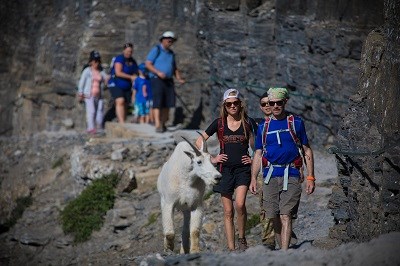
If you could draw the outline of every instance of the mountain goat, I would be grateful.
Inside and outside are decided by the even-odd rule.
[[[182,210],[184,219],[182,233],[181,253],[196,253],[200,251],[199,244],[199,240],[203,211],[203,198],[206,186],[216,184],[220,181],[221,175],[211,162],[211,157],[207,150],[207,145],[204,137],[202,148],[198,149],[184,137],[181,137],[185,140],[179,143],[168,160],[163,166],[158,178],[157,187],[161,198],[162,220],[164,239],[164,251],[174,250],[174,242],[175,236],[173,220],[174,209]]]

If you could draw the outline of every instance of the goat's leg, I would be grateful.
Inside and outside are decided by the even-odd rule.
[[[190,224],[191,216],[190,218],[191,212],[187,210],[186,210],[184,211],[183,212],[183,218],[182,237],[181,248],[180,252],[181,254],[185,254],[189,253],[190,243],[190,238],[189,240],[190,234]]]
[[[200,244],[199,246],[200,238],[200,232],[202,220],[203,213],[203,209],[200,205],[195,211],[194,209],[191,213],[190,228],[190,253],[199,253],[200,251]]]
[[[173,215],[174,211],[173,204],[167,204],[162,201],[161,200],[162,217],[162,221],[164,237],[164,251],[169,251],[167,250],[173,251],[174,249],[174,243],[175,237],[173,219]]]

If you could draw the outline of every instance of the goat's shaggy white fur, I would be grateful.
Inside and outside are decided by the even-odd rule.
[[[164,164],[158,178],[157,186],[161,199],[162,219],[164,238],[164,251],[174,250],[174,242],[175,236],[173,220],[174,210],[177,209],[183,211],[184,219],[182,234],[182,238],[181,253],[195,253],[200,251],[199,242],[200,231],[203,212],[203,197],[207,186],[217,183],[220,179],[221,175],[211,163],[210,154],[205,150],[199,150],[187,141],[183,141],[178,144],[168,161]]]

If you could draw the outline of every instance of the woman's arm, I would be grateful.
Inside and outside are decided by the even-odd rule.
[[[121,63],[117,62],[114,65],[115,71],[115,75],[120,78],[129,79],[133,81],[136,79],[136,75],[135,74],[131,75],[127,74],[122,71],[123,67],[123,65]]]

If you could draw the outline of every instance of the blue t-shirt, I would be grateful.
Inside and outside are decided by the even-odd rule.
[[[161,45],[157,45],[152,48],[148,54],[146,60],[151,61],[156,69],[166,74],[166,78],[173,78],[176,67],[175,62],[175,56],[173,52],[174,51],[164,49]],[[150,77],[155,77],[155,73],[149,73]]]
[[[129,75],[138,74],[138,66],[136,62],[132,57],[128,58],[125,58],[123,54],[117,56],[113,62],[113,64],[110,75],[115,78],[110,79],[109,85],[118,87],[119,88],[123,90],[130,90],[132,86],[132,83],[130,79],[121,78],[115,76],[115,64],[117,63],[121,63],[123,67],[122,68],[122,72],[127,74]]]
[[[147,103],[145,102],[152,99],[152,94],[150,82],[149,80],[144,78],[139,77],[137,78],[136,79],[133,88],[134,88],[136,92],[135,97],[135,103]],[[144,97],[143,93],[143,89],[142,89],[144,85],[146,85],[147,95],[147,97]]]
[[[266,143],[266,151],[263,156],[272,164],[287,164],[291,163],[300,155],[297,147],[289,131],[282,131],[280,132],[267,134]],[[300,117],[294,116],[294,125],[297,136],[303,145],[308,145],[308,140],[307,135],[305,130],[304,123]],[[287,130],[288,128],[287,117],[281,120],[270,119],[268,131],[269,132],[280,130]],[[255,145],[255,150],[262,149],[262,134],[265,120],[258,125],[257,135]],[[272,177],[284,176],[284,167],[274,167]],[[299,172],[296,168],[289,167],[289,176],[299,177]],[[266,177],[268,170],[268,166],[263,171],[263,176]],[[281,144],[278,143],[278,134],[280,139]]]

